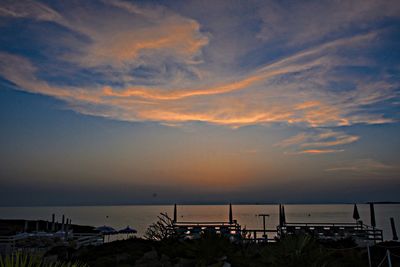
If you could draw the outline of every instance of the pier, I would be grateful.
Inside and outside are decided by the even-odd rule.
[[[259,243],[274,242],[288,235],[295,235],[306,234],[322,240],[337,240],[349,238],[353,239],[361,246],[371,245],[383,241],[383,230],[376,228],[375,222],[375,215],[372,203],[371,206],[371,218],[372,226],[365,224],[356,217],[356,222],[330,223],[324,222],[311,223],[303,222],[286,222],[286,218],[284,209],[284,205],[279,205],[279,225],[274,229],[267,229],[265,225],[265,217],[270,216],[267,214],[261,214],[257,216],[263,217],[263,229],[250,229],[242,228],[238,221],[233,219],[232,204],[229,205],[229,220],[221,222],[213,222],[177,221],[177,207],[175,203],[174,208],[174,217],[171,232],[180,238],[187,239],[195,239],[207,234],[214,234],[227,237],[234,241],[247,243],[250,242]],[[355,204],[355,212],[358,214],[357,208]]]

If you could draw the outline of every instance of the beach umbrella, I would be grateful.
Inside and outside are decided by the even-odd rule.
[[[393,236],[393,240],[396,241],[398,240],[397,232],[395,226],[394,218],[392,217],[391,216],[390,220],[392,231]]]
[[[233,222],[233,216],[232,209],[232,205],[230,202],[229,207],[229,223],[232,224]]]
[[[283,228],[282,230],[283,223],[282,210],[282,206],[283,205],[279,204],[279,236],[282,237],[283,235]]]
[[[173,221],[176,222],[177,222],[177,206],[178,205],[174,204],[174,214]]]
[[[134,229],[129,227],[128,225],[127,227],[118,231],[118,233],[122,233],[131,234],[137,233],[137,230]]]
[[[109,226],[104,226],[106,225],[99,227],[95,228],[95,230],[96,230],[102,233],[102,234],[109,235],[118,233],[115,229]]]
[[[285,224],[286,224],[286,220],[285,213],[284,205],[282,205],[282,223]]]
[[[360,218],[360,217],[357,206],[358,205],[354,204],[353,216],[353,220],[354,218],[357,222]]]
[[[374,203],[370,203],[370,211],[371,221],[371,225],[372,227],[376,227],[375,214],[374,207]]]
[[[125,234],[127,235],[127,239],[128,237],[129,234],[133,234],[137,233],[137,230],[134,229],[129,227],[128,225],[127,227],[118,231],[118,233]]]

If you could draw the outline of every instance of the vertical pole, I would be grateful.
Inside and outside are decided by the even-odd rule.
[[[53,233],[55,230],[55,215],[53,212],[52,217],[52,229],[51,229]]]
[[[368,259],[369,267],[372,267],[371,259],[370,248],[369,244],[367,245]]]
[[[254,240],[256,244],[257,241],[257,233],[254,229]]]
[[[36,233],[40,232],[39,231],[39,221],[36,221]]]
[[[25,219],[24,232],[28,232],[28,221],[26,220]]]
[[[370,205],[370,213],[371,221],[371,225],[373,228],[374,243],[376,244],[376,234],[375,229],[376,225],[375,214],[374,207],[374,203],[371,202]]]
[[[230,202],[229,207],[229,223],[232,224],[233,222],[233,214],[232,209],[232,205]]]
[[[393,240],[397,241],[398,239],[397,233],[395,225],[394,218],[392,217],[391,216],[390,220],[393,237]]]
[[[63,213],[62,218],[62,226],[61,230],[64,231],[65,229],[65,216]]]
[[[177,204],[174,204],[174,218],[173,216],[174,219],[173,220],[175,224],[177,221]]]
[[[391,259],[390,252],[391,251],[387,250],[387,255],[388,263],[388,267],[392,267]]]
[[[65,233],[65,239],[67,240],[68,239],[69,225],[69,220],[67,217],[66,221],[66,225],[65,230],[66,228]]]
[[[282,233],[283,235],[282,228],[283,224],[282,215],[282,206],[283,205],[279,204],[279,235],[281,239],[282,237]]]
[[[265,220],[265,216],[261,216],[263,217],[263,230],[264,238],[266,235],[266,229]]]

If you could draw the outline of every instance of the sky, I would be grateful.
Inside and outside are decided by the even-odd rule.
[[[323,203],[377,201],[400,201],[400,2],[363,0],[335,1],[133,1],[121,0],[57,1],[0,1],[0,205],[65,205],[187,203]]]

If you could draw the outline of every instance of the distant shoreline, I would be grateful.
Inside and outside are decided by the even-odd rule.
[[[107,207],[120,206],[171,206],[176,203],[139,203],[128,204],[124,203],[120,204],[116,203],[117,204],[75,204],[53,205],[24,205],[6,206],[8,205],[1,206],[0,204],[0,208],[16,208],[49,207],[99,207],[103,206]],[[355,203],[345,202],[337,202],[315,203],[302,203],[286,202],[282,202],[283,204],[290,205],[352,205]],[[181,206],[217,206],[221,205],[221,206],[230,204],[229,202],[223,203],[224,202],[206,203],[178,203],[177,204]],[[276,205],[281,204],[278,202],[264,202],[266,203],[258,202],[232,202],[232,205]],[[361,202],[355,204],[366,204],[373,203],[379,205],[385,205],[400,204],[400,201],[378,201],[376,202]]]

